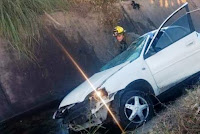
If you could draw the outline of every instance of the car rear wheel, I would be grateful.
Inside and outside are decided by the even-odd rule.
[[[153,106],[149,96],[146,94],[142,92],[138,91],[127,91],[121,96],[120,100],[119,115],[121,125],[125,128],[123,129],[133,129],[141,125],[145,122],[151,119],[154,113]]]

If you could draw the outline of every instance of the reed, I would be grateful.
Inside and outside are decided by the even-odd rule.
[[[42,22],[39,18],[42,15],[46,12],[50,13],[53,12],[60,10],[66,10],[67,8],[67,2],[64,0],[0,0],[0,36],[10,42],[8,44],[22,54],[24,54],[30,58],[30,59],[34,60],[35,58],[33,53],[32,50],[34,46],[32,42],[37,40],[40,36],[40,29]]]

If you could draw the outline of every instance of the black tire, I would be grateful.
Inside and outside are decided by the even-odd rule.
[[[135,87],[134,89],[128,90],[124,92],[120,98],[120,106],[118,109],[118,114],[121,126],[125,129],[134,129],[138,127],[144,123],[145,122],[149,120],[153,117],[154,113],[153,104],[149,96],[149,94],[146,94],[142,92],[135,90]],[[134,108],[136,108],[133,110],[128,109],[130,108],[129,105],[128,105],[125,104],[129,104],[129,101],[133,101]],[[129,114],[130,116],[135,112],[132,111],[137,111],[134,115],[135,115],[134,119],[131,121],[130,122],[131,118],[129,118],[128,120]],[[142,116],[140,114],[136,115],[138,113],[142,113],[144,116],[143,115],[144,119],[142,122],[140,121]],[[140,103],[136,106],[135,104],[136,100],[137,97],[139,101],[136,101]],[[147,108],[143,110],[141,110],[145,107],[147,106]],[[137,90],[142,89],[138,87]],[[143,111],[141,112],[137,112],[139,111]],[[127,108],[126,108],[127,106],[129,107]],[[139,118],[139,115],[141,116]],[[124,106],[126,105],[126,107]],[[131,100],[132,99],[134,100]],[[137,121],[138,120],[138,123]]]

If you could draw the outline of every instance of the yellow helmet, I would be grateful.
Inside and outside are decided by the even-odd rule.
[[[125,32],[124,28],[120,26],[116,26],[113,31],[113,36],[117,36],[117,35],[125,33]]]

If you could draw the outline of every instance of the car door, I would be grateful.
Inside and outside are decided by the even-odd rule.
[[[148,66],[151,71],[154,78],[157,84],[161,91],[162,92],[166,90],[190,76],[200,70],[200,64],[197,62],[200,61],[200,45],[198,37],[198,34],[195,32],[191,21],[190,14],[185,14],[176,21],[171,25],[164,27],[164,23],[160,28],[158,31],[150,44],[149,49],[148,48],[145,56],[145,60]],[[169,17],[168,20],[170,20]]]

